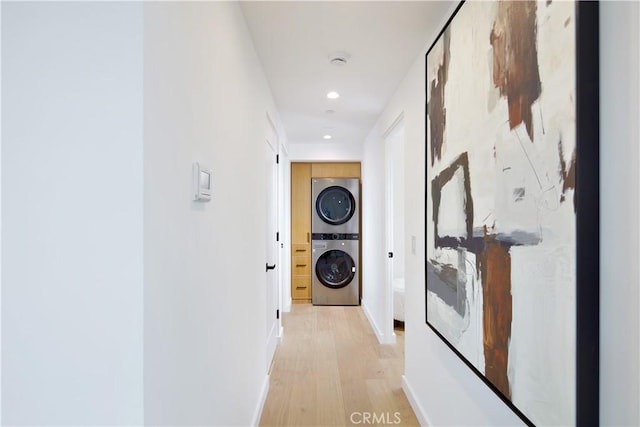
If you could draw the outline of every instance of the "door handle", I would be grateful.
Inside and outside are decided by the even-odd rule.
[[[388,258],[393,258],[393,252],[388,252]]]
[[[270,265],[267,263],[266,264],[266,271],[268,272],[270,270],[274,270],[276,268],[276,264]]]

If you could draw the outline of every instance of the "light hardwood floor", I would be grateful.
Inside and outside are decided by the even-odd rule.
[[[401,377],[404,371],[404,332],[396,329],[397,341],[396,345],[380,345],[360,307],[324,306],[313,306],[309,304],[294,304],[290,313],[283,315],[284,337],[276,352],[270,373],[270,387],[260,422],[260,426],[337,426],[360,425],[404,425],[419,426],[418,422],[401,387]]]

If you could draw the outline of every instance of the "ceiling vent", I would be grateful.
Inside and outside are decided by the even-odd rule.
[[[334,52],[329,55],[329,59],[330,63],[334,65],[341,66],[346,65],[350,57],[350,56],[347,52],[341,51],[336,51],[338,52]]]

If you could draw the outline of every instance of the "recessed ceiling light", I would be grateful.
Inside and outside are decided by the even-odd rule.
[[[333,91],[329,91],[331,92],[327,93],[327,98],[331,99],[335,99],[339,98],[340,95],[337,92]]]
[[[326,133],[323,137],[323,139],[328,140],[329,140],[333,137],[331,135],[327,134]]]

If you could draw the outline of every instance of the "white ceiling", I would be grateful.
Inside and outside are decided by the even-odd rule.
[[[268,79],[289,143],[322,143],[361,144],[413,62],[434,36],[455,2],[448,1],[282,1],[242,1],[241,6]],[[340,66],[330,64],[329,55],[336,51],[344,51],[350,54],[348,64]],[[330,100],[325,96],[332,89],[340,94],[340,99]],[[333,135],[329,142],[322,139],[325,134]]]

